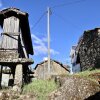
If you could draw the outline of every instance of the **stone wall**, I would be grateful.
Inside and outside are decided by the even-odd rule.
[[[89,69],[100,68],[100,29],[96,29],[92,30],[84,32],[81,44],[79,48],[79,54],[81,69],[82,71],[85,70]]]
[[[50,61],[51,66],[50,67],[50,73],[48,73],[48,62],[46,61],[47,62],[42,62],[42,63],[37,65],[37,68],[35,70],[35,76],[39,79],[47,79],[51,77],[49,76],[56,75],[64,75],[69,73],[68,69],[67,71],[63,66],[62,68],[63,64],[62,66],[61,64],[54,61]]]

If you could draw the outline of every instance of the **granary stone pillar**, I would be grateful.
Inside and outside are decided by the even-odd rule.
[[[1,67],[0,70],[0,88],[1,88],[2,76],[2,72],[3,66],[0,66]]]
[[[22,64],[17,64],[16,66],[15,73],[14,86],[13,88],[15,91],[19,91],[20,92],[23,82],[23,68]]]

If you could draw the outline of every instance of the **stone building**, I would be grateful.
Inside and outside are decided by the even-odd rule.
[[[19,85],[21,87],[24,82],[27,83],[29,81],[29,77],[30,69],[29,65],[33,63],[34,62],[30,59],[29,58],[29,54],[33,55],[33,48],[32,44],[30,31],[28,19],[28,13],[20,11],[19,9],[15,8],[8,8],[1,11],[0,12],[0,26],[2,27],[3,31],[1,34],[0,51],[0,66],[1,64],[0,70],[1,68],[0,75],[0,87],[3,79],[3,76],[4,74],[9,75],[8,84],[13,80],[12,86],[13,85]],[[5,69],[6,71],[2,70]]]
[[[80,63],[80,65],[81,71],[88,70],[86,69],[91,69],[100,68],[100,28],[94,28],[96,29],[86,31],[84,32],[82,37],[80,39],[76,48],[77,58],[76,63]]]
[[[54,75],[54,76],[57,75],[55,76],[60,75],[67,75],[69,72],[70,71],[66,68],[68,67],[66,67],[61,63],[57,61],[53,60],[50,60],[50,72],[49,74],[48,71],[48,61],[46,61],[48,60],[44,61],[36,65],[35,69],[34,67],[35,77],[38,79],[48,79],[48,78]],[[50,76],[49,75],[50,73]]]

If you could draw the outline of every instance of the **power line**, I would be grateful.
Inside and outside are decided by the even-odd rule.
[[[69,20],[66,19],[60,15],[58,15],[58,14],[54,12],[53,14],[59,18],[65,23],[66,21],[72,25],[74,26],[72,27],[79,29],[77,30],[82,29],[80,27]]]
[[[36,22],[33,26],[34,29],[37,25],[45,15],[47,12],[48,11],[45,11]]]
[[[50,7],[52,8],[56,8],[64,6],[66,6],[79,3],[81,2],[85,2],[87,0],[76,0],[76,1],[64,3],[65,4],[61,4]]]
[[[69,5],[78,3],[86,1],[87,0],[79,0],[75,1],[66,3],[53,6],[50,8],[56,8]],[[48,11],[45,11],[36,22],[33,26],[34,29],[37,25],[45,15],[47,12]],[[64,19],[60,17],[60,18],[64,20]]]

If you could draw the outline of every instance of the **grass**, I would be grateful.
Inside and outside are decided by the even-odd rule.
[[[89,71],[91,70],[89,70],[77,73],[76,73],[71,76],[77,76],[85,78],[93,81],[97,83],[98,83],[98,82],[95,77],[89,75],[93,74],[100,73],[100,69],[96,69],[94,70]]]
[[[98,73],[100,73],[100,69],[96,69],[96,70],[89,71],[91,70],[89,70],[77,73],[76,73],[72,75],[77,75],[85,77],[87,77],[91,74]]]
[[[57,90],[57,86],[53,80],[34,80],[33,82],[29,84],[24,86],[23,91],[24,94],[31,93],[36,93],[37,95],[37,100],[47,100],[47,98],[48,94],[55,90],[56,88]]]
[[[36,94],[37,100],[46,100],[49,98],[47,96],[52,92],[58,88],[58,85],[52,80],[34,80],[33,82],[29,84],[24,86],[23,89],[23,94],[31,94],[29,93],[34,94]],[[100,73],[100,69],[95,70],[89,71],[89,70],[77,73],[76,73],[72,75],[68,74],[69,75],[61,75],[61,77],[69,77],[76,76],[88,79],[93,81],[97,83],[98,83],[96,79],[94,77],[90,77],[90,75],[96,73]]]

